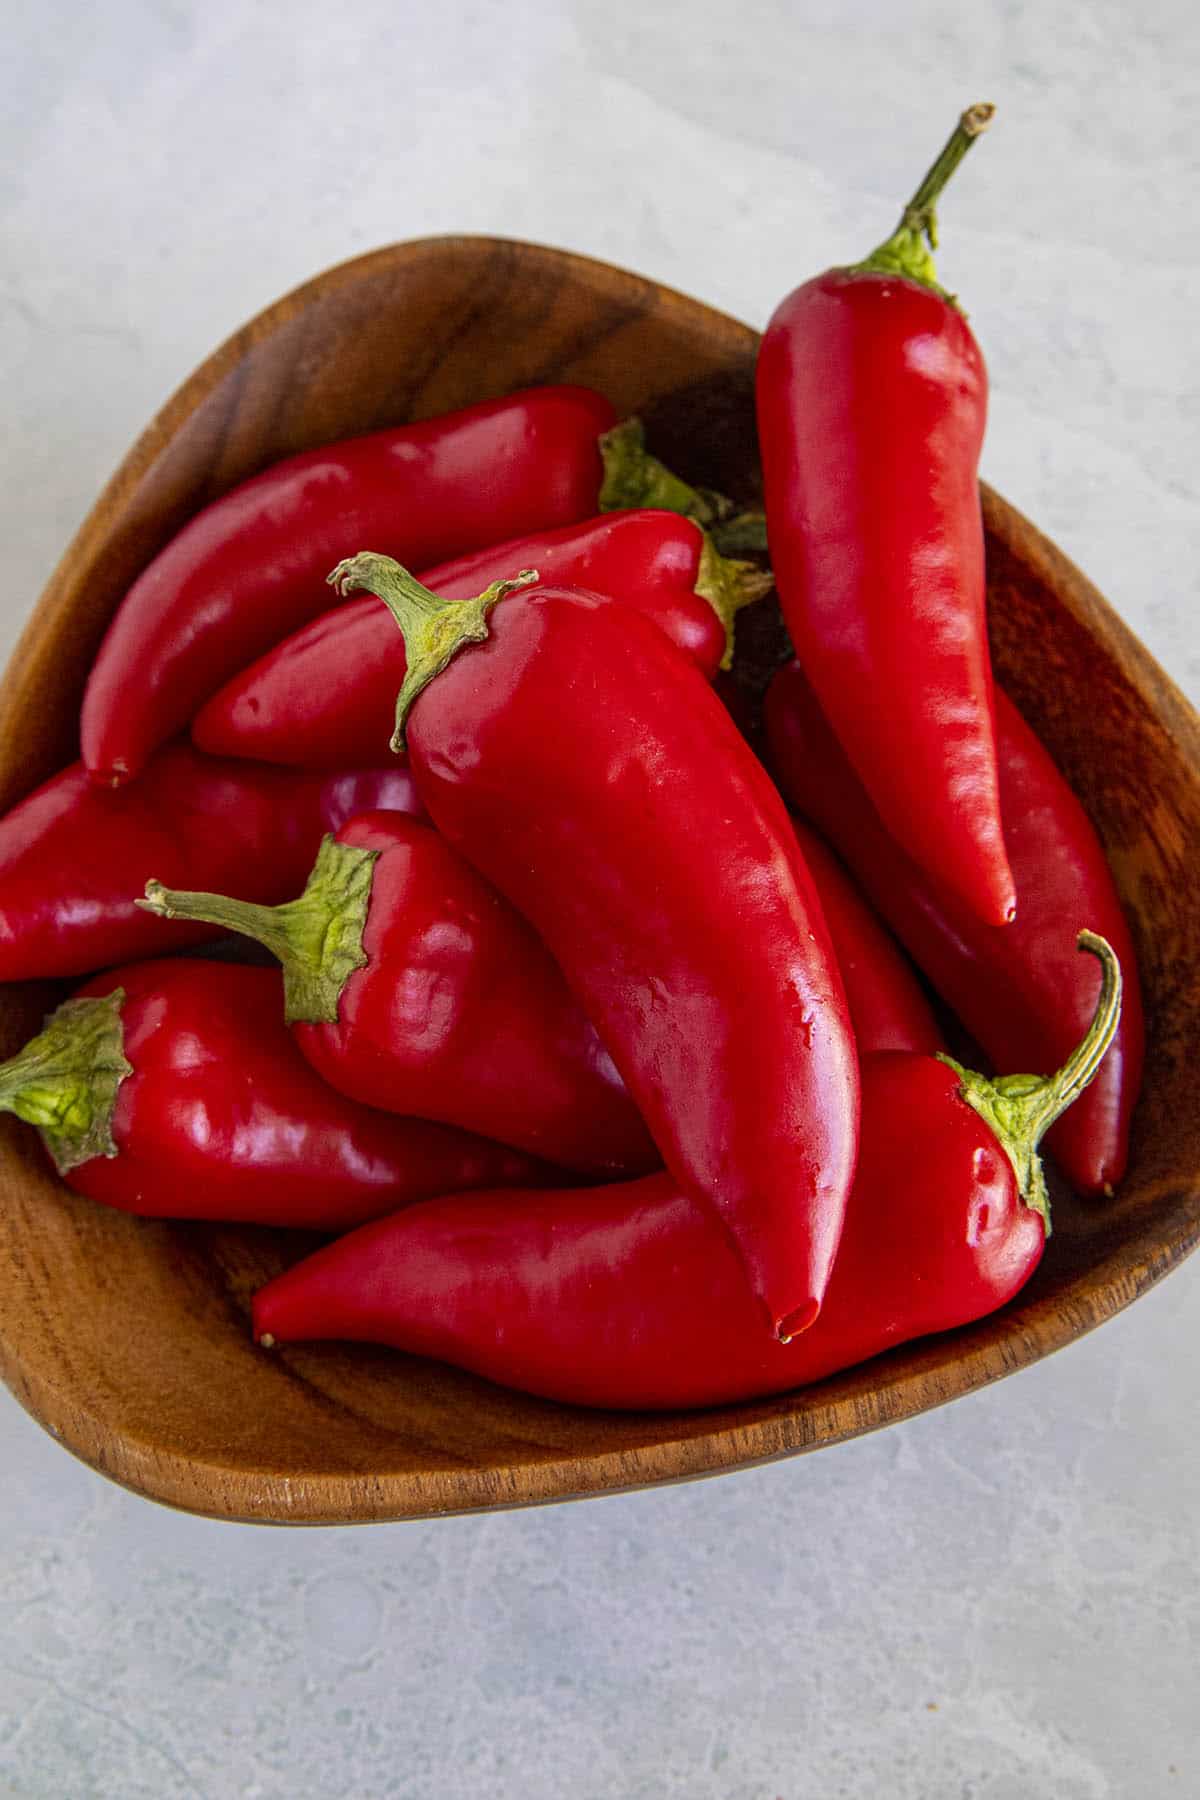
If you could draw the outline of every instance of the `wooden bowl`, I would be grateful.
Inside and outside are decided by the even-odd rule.
[[[49,1174],[30,1131],[8,1120],[0,1132],[0,1371],[31,1414],[83,1460],[143,1495],[209,1516],[292,1523],[382,1520],[543,1502],[699,1476],[818,1448],[915,1414],[1003,1376],[1066,1344],[1130,1302],[1192,1249],[1200,1232],[1200,914],[1191,862],[1200,843],[1200,723],[1160,669],[1072,565],[1000,497],[985,491],[992,629],[997,672],[1082,796],[1105,844],[1137,938],[1150,1018],[1147,1069],[1128,1176],[1111,1204],[1058,1203],[1055,1234],[1038,1274],[1013,1304],[974,1327],[921,1342],[786,1397],[674,1416],[602,1414],[531,1400],[443,1366],[367,1348],[326,1345],[263,1353],[249,1339],[248,1295],[302,1247],[269,1231],[140,1222],[72,1195]],[[212,356],[154,420],[109,484],[41,599],[0,690],[0,806],[9,804],[76,754],[76,720],[86,672],[107,623],[132,578],[196,509],[271,461],[324,441],[431,414],[528,384],[564,380],[593,384],[647,421],[653,447],[690,478],[748,500],[758,492],[751,381],[757,341],[751,329],[646,280],[580,257],[508,241],[449,237],[395,246],[334,269],[268,309]],[[27,1036],[57,992],[44,984],[4,989],[0,1009],[5,1055]]]

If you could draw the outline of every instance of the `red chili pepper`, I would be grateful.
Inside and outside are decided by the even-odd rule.
[[[339,566],[330,578],[342,592],[367,590],[385,598],[406,638],[408,671],[398,704],[398,734],[407,720],[410,762],[419,793],[436,825],[534,925],[598,1029],[676,1180],[717,1208],[737,1245],[753,1288],[784,1338],[812,1323],[828,1282],[854,1166],[858,1104],[857,1065],[845,1000],[816,897],[778,794],[699,671],[646,619],[621,602],[572,590],[502,582],[473,602],[444,602],[387,558],[367,553]]]
[[[812,829],[794,818],[793,827],[806,865],[820,898],[836,960],[843,979],[849,1011],[860,1055],[884,1051],[907,1051],[933,1054],[943,1048],[944,1040],[913,971],[883,925],[860,894],[834,854]]]
[[[60,772],[0,819],[0,980],[79,975],[126,959],[159,953],[213,937],[210,930],[192,929],[186,937],[138,908],[135,897],[156,871],[183,885],[239,885],[255,900],[276,901],[301,884],[324,833],[371,806],[419,812],[412,779],[404,768],[357,771],[321,777],[204,757],[184,743],[166,747],[151,760],[134,786],[116,791],[96,787],[78,762]]]
[[[976,471],[985,423],[987,384],[982,356],[962,311],[936,284],[924,238],[935,244],[934,200],[993,109],[971,108],[908,207],[898,233],[862,264],[830,271],[802,285],[777,308],[762,343],[757,370],[757,403],[770,545],[780,600],[796,651],[832,726],[890,831],[929,873],[954,890],[991,925],[1013,917],[1014,891],[1000,823],[990,662],[986,637],[983,530]]]
[[[235,488],[194,517],[136,580],[107,632],[89,681],[82,712],[82,756],[94,779],[117,784],[138,773],[151,751],[189,723],[200,704],[255,657],[326,608],[323,574],[348,544],[374,540],[420,567],[524,532],[579,520],[612,503],[705,508],[705,499],[645,455],[637,425],[616,432],[603,458],[599,439],[616,417],[607,399],[583,387],[533,388],[421,423],[377,432],[290,457]]]
[[[276,970],[183,959],[133,964],[94,978],[50,1016],[42,1033],[0,1068],[0,1108],[35,1125],[67,1186],[106,1204],[147,1217],[223,1219],[338,1232],[440,1192],[506,1183],[543,1184],[556,1173],[526,1156],[444,1126],[377,1112],[336,1094],[303,1062],[283,1022],[279,974]]]
[[[168,918],[204,919],[262,942],[283,964],[287,1017],[303,1055],[332,1086],[364,1104],[450,1123],[587,1173],[641,1173],[659,1162],[653,1143],[606,1052],[535,932],[432,829],[396,814],[371,813],[352,821],[323,845],[303,896],[283,906],[263,907],[213,894],[179,893],[150,881],[145,905]]]
[[[376,757],[392,731],[396,695],[406,674],[404,642],[374,598],[364,598],[333,608],[266,654],[215,694],[193,722],[193,740],[204,750],[314,769],[342,767]],[[643,510],[617,513],[514,540],[424,572],[420,581],[445,599],[466,600],[518,568],[536,567],[543,583],[576,586],[623,600],[654,620],[710,677],[731,658],[735,614],[770,588],[771,576],[750,564],[724,559],[698,525],[676,513]]]
[[[1091,823],[1046,751],[1001,689],[995,694],[1002,817],[1019,904],[1015,923],[988,927],[955,895],[938,885],[888,835],[795,662],[778,672],[768,692],[765,711],[772,766],[789,801],[815,821],[840,851],[868,895],[944,999],[998,1067],[1053,1068],[1082,1032],[1096,1002],[1097,973],[1073,954],[1076,935],[1085,926],[1110,940],[1125,972],[1125,1001],[1121,1024],[1095,1082],[1048,1138],[1048,1146],[1075,1188],[1087,1194],[1115,1186],[1125,1168],[1130,1118],[1140,1085],[1144,1029],[1136,955],[1107,863]]]
[[[864,1059],[861,1153],[838,1255],[820,1317],[800,1338],[781,1349],[764,1330],[728,1237],[711,1214],[664,1174],[591,1191],[500,1192],[439,1198],[353,1232],[279,1276],[255,1295],[252,1329],[262,1344],[328,1337],[367,1340],[453,1362],[499,1382],[560,1401],[604,1407],[670,1409],[720,1404],[796,1387],[910,1339],[962,1325],[1007,1302],[1040,1261],[1048,1222],[1036,1143],[1043,1129],[1089,1079],[1120,1013],[1120,969],[1104,942],[1085,933],[1083,942],[1104,960],[1104,991],[1095,1021],[1069,1063],[1049,1081],[1017,1076],[993,1083],[944,1059],[889,1052]]]

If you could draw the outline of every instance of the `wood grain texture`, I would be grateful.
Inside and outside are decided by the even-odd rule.
[[[1053,1239],[1038,1275],[1012,1306],[971,1328],[898,1350],[848,1373],[774,1400],[674,1416],[601,1414],[531,1400],[442,1366],[367,1348],[327,1346],[261,1353],[248,1336],[248,1299],[255,1285],[301,1253],[305,1241],[262,1230],[139,1222],[66,1192],[46,1169],[31,1133],[11,1120],[0,1125],[0,1372],[32,1415],[86,1462],[153,1499],[213,1516],[290,1523],[381,1520],[530,1504],[696,1477],[817,1448],[910,1416],[1006,1375],[1074,1339],[1129,1303],[1190,1251],[1200,1236],[1200,908],[1190,865],[1200,841],[1200,723],[1170,682],[1077,570],[997,495],[985,492],[992,625],[997,672],[1079,791],[1110,854],[1141,952],[1149,1021],[1147,1073],[1128,1176],[1110,1205],[1085,1205],[1059,1193]],[[75,754],[78,706],[88,665],[128,583],[196,508],[277,458],[313,445],[550,379],[591,383],[646,419],[653,447],[690,478],[750,501],[759,490],[751,391],[757,336],[746,327],[646,280],[570,254],[485,238],[439,238],[390,248],[334,269],[271,307],[217,351],[162,410],[111,480],[42,597],[0,689],[0,804],[8,805]],[[60,994],[33,984],[0,992],[0,1049],[13,1050]]]

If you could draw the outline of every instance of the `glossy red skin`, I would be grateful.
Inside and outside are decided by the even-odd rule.
[[[512,1182],[543,1183],[555,1174],[530,1157],[443,1126],[375,1111],[336,1094],[304,1063],[283,1020],[281,976],[277,970],[188,959],[136,963],[91,979],[79,994],[100,996],[122,986],[127,996],[121,1008],[125,1055],[134,1070],[119,1087],[112,1123],[117,1156],[97,1157],[70,1170],[64,1178],[70,1187],[105,1204],[145,1216],[236,1221],[341,1232],[409,1203],[450,1191]]]
[[[1005,1303],[1028,1278],[1041,1258],[1044,1236],[1040,1218],[1020,1201],[1010,1162],[983,1121],[957,1095],[957,1076],[929,1057],[893,1053],[865,1058],[860,1159],[836,1265],[816,1324],[784,1346],[769,1334],[728,1238],[710,1211],[680,1190],[667,1173],[590,1191],[500,1192],[444,1197],[368,1226],[307,1258],[259,1291],[252,1306],[255,1337],[361,1339],[448,1361],[510,1386],[567,1403],[630,1409],[675,1409],[727,1403],[793,1388],[867,1359],[892,1345],[969,1322]]]
[[[900,949],[855,886],[838,859],[813,830],[796,818],[792,824],[805,862],[819,894],[837,963],[844,983],[849,1012],[860,1055],[883,1051],[904,1051],[932,1054],[944,1048],[944,1041],[921,987]]]
[[[83,762],[97,780],[119,783],[137,773],[153,750],[189,723],[200,705],[240,669],[328,606],[327,572],[341,557],[366,544],[417,568],[527,531],[581,519],[595,511],[603,474],[597,439],[616,419],[606,399],[583,387],[558,386],[532,389],[416,424],[368,434],[287,458],[225,494],[190,520],[132,585],[105,636],[85,693],[81,725]]]
[[[832,1265],[854,1167],[858,1105],[857,1060],[842,986],[817,898],[777,791],[700,673],[655,626],[619,601],[544,586],[512,594],[492,609],[487,640],[463,648],[416,699],[408,718],[409,758],[419,792],[436,826],[533,924],[595,1024],[676,1181],[714,1207],[729,1229],[773,1323],[795,1329],[820,1304]]]
[[[901,277],[833,270],[801,286],[776,310],[763,340],[757,367],[757,402],[771,558],[782,609],[799,658],[839,739],[889,829],[924,869],[957,892],[986,922],[1001,925],[1012,910],[1013,890],[1000,821],[990,663],[986,632],[983,528],[976,473],[986,416],[987,382],[982,356],[963,314],[931,290]]]
[[[588,1174],[640,1173],[658,1165],[658,1153],[607,1052],[545,949],[529,926],[433,829],[393,813],[372,813],[354,820],[337,834],[340,842],[377,852],[363,938],[366,965],[350,975],[339,998],[337,1023],[295,1025],[296,1041],[310,1063],[332,1086],[366,1104],[451,1123]]]
[[[202,710],[193,724],[193,740],[205,750],[313,769],[336,767],[377,756],[392,734],[396,697],[407,669],[403,637],[376,598],[365,596],[336,607],[284,641],[225,686]],[[712,678],[726,650],[726,632],[710,603],[694,592],[704,540],[698,525],[678,515],[657,509],[603,514],[582,524],[529,535],[425,571],[419,579],[439,595],[456,600],[471,599],[492,583],[528,568],[536,568],[545,584],[576,586],[624,600],[652,619]]]
[[[78,763],[57,774],[0,819],[0,980],[79,975],[124,959],[163,953],[213,938],[213,928],[162,920],[134,905],[151,876],[177,887],[236,892],[267,904],[289,897],[302,886],[323,835],[370,806],[420,812],[411,775],[402,767],[318,776],[205,757],[183,742],[159,750],[134,786],[115,790],[97,787]]]
[[[795,662],[778,672],[767,696],[765,712],[772,763],[784,793],[834,842],[874,904],[998,1069],[1047,1075],[1062,1064],[1091,1024],[1100,987],[1099,965],[1076,950],[1077,932],[1085,927],[1109,939],[1122,966],[1124,1003],[1115,1039],[1090,1086],[1047,1135],[1046,1145],[1078,1192],[1094,1195],[1116,1185],[1126,1165],[1130,1119],[1142,1077],[1144,1024],[1136,955],[1110,871],[1092,825],[1049,755],[1002,690],[995,692],[1002,814],[1018,898],[1017,919],[1008,927],[988,927],[953,894],[935,884],[887,834]]]

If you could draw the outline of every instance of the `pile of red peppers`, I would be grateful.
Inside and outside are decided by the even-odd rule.
[[[0,1107],[35,1126],[64,1181],[83,1195],[143,1215],[306,1227],[331,1238],[256,1294],[252,1330],[265,1351],[293,1339],[363,1338],[454,1363],[531,1393],[603,1408],[693,1408],[784,1390],[1003,1306],[1038,1267],[1051,1228],[1040,1138],[1078,1194],[1107,1197],[1123,1175],[1144,1029],[1133,946],[1103,849],[1083,808],[990,671],[977,466],[987,406],[986,368],[965,314],[932,269],[936,199],[992,110],[969,108],[890,238],[869,258],[808,280],[779,305],[761,344],[757,405],[771,571],[723,552],[764,524],[667,470],[598,392],[538,388],[289,458],[193,517],[130,588],[99,651],[82,705],[81,758],[0,819],[0,979],[89,977],[0,1070]],[[750,736],[731,669],[736,616],[773,585],[796,656],[776,672]],[[988,1064],[988,1074],[948,1055],[946,1033]]]

